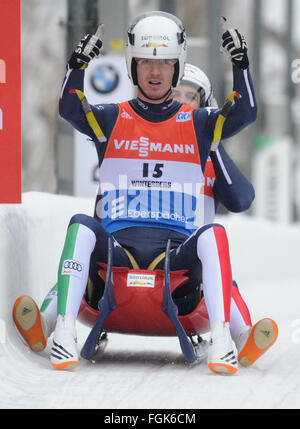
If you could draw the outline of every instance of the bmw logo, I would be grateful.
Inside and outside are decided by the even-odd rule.
[[[94,89],[98,92],[102,94],[107,94],[113,91],[117,86],[119,82],[119,75],[116,69],[112,66],[103,64],[97,68],[91,77],[91,84]]]

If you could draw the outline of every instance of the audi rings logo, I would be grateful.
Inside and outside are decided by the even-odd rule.
[[[65,261],[64,262],[64,268],[66,269],[70,269],[75,270],[80,272],[81,270],[82,272],[82,265],[77,262],[76,262],[72,260],[67,260]]]
[[[65,275],[72,275],[81,279],[83,270],[83,265],[80,263],[74,260],[65,260],[63,261],[62,274]]]

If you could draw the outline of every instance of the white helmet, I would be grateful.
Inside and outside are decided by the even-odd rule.
[[[129,77],[134,85],[137,85],[137,81],[136,62],[133,58],[168,59],[177,59],[172,85],[174,88],[178,84],[183,75],[186,56],[186,34],[182,23],[178,18],[171,14],[159,11],[154,11],[140,15],[136,18],[128,29],[128,38],[125,52],[127,69]]]
[[[211,106],[213,95],[211,84],[206,74],[202,70],[195,66],[187,63],[184,69],[184,73],[181,83],[182,85],[187,84],[193,86],[200,94],[200,103],[201,107],[207,106]]]

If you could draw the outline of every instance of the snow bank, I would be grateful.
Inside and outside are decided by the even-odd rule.
[[[244,283],[283,282],[291,278],[295,278],[300,279],[299,247],[300,243],[300,224],[283,224],[250,217],[242,215],[231,215],[218,219],[226,228],[230,245],[233,274]]]
[[[83,199],[36,192],[23,193],[21,205],[0,205],[0,268],[2,283],[0,290],[0,319],[6,321],[10,314],[13,302],[20,295],[25,293],[37,298],[39,303],[47,292],[56,283],[56,274],[69,220],[73,214],[78,213],[93,214],[93,200]]]

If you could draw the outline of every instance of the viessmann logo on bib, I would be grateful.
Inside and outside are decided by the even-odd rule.
[[[124,157],[125,158],[144,158],[157,159],[158,155],[160,159],[173,160],[179,160],[187,162],[197,162],[197,152],[193,144],[184,143],[180,144],[168,142],[153,142],[147,137],[142,136],[138,138],[129,140],[125,139],[114,139],[111,148],[107,152],[106,156],[114,158]]]

